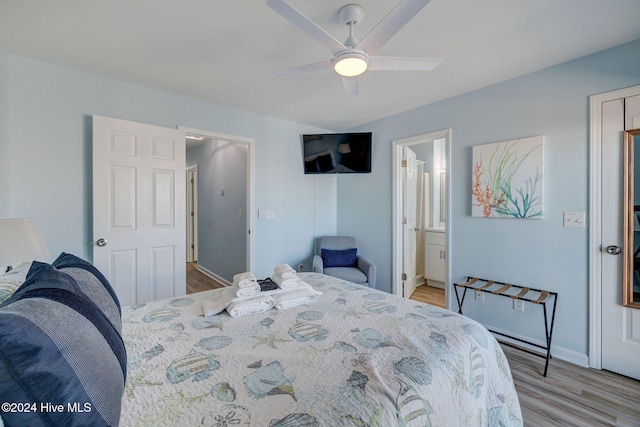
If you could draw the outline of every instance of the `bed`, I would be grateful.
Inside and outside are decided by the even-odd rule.
[[[30,425],[46,425],[47,418],[61,425],[79,425],[99,412],[114,417],[113,408],[98,407],[102,397],[122,396],[117,414],[120,426],[396,426],[522,426],[522,415],[507,360],[493,336],[475,321],[449,311],[398,297],[317,273],[301,273],[299,277],[322,293],[309,303],[284,310],[271,309],[262,313],[232,318],[227,312],[203,317],[203,301],[216,299],[224,290],[214,290],[120,308],[122,344],[126,347],[126,367],[113,343],[115,356],[91,365],[92,376],[103,374],[116,385],[96,387],[92,397],[75,397],[74,406],[64,406],[64,414],[31,413]],[[112,321],[113,304],[104,304],[112,293],[106,292],[96,300]],[[1,413],[7,426],[15,425],[17,413]],[[53,267],[66,267],[69,274],[74,272],[69,263]],[[86,270],[99,276],[90,266],[82,266]],[[77,411],[89,405],[89,414]],[[8,299],[0,308],[6,311]],[[97,342],[107,337],[103,332]]]
[[[211,317],[202,316],[202,300],[216,298],[216,290],[124,308],[122,313],[124,337],[128,354],[128,378],[122,403],[121,426],[160,425],[359,426],[472,426],[522,425],[521,414],[508,363],[496,340],[479,324],[467,318],[439,308],[407,300],[317,273],[301,273],[302,279],[324,294],[308,305],[234,318],[225,312]]]

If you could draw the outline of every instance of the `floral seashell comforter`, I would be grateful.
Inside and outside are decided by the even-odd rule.
[[[301,278],[324,293],[308,305],[234,318],[225,313],[210,317],[203,317],[202,300],[215,299],[220,289],[123,308],[123,332],[128,355],[128,372],[121,418],[121,426],[382,426],[519,426],[523,424],[520,408],[507,360],[493,336],[475,321],[449,311],[412,301],[315,273],[302,273]]]

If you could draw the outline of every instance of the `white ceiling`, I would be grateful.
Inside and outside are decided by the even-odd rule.
[[[433,0],[385,45],[377,54],[392,56],[441,57],[446,60],[433,71],[371,71],[360,77],[360,95],[345,96],[340,78],[330,70],[274,78],[271,72],[332,58],[331,53],[267,7],[263,0],[0,0],[0,41],[10,53],[137,84],[169,91],[245,110],[338,131],[457,95],[640,38],[640,0]],[[289,0],[292,4],[340,40],[347,39],[347,28],[338,20],[337,11],[351,0]],[[355,34],[361,38],[394,7],[398,0],[356,0],[365,8],[365,18]]]

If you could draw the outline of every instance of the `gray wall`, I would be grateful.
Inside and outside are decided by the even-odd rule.
[[[247,221],[248,145],[218,140],[208,140],[187,153],[187,165],[198,165],[198,265],[232,283],[233,274],[247,271]]]

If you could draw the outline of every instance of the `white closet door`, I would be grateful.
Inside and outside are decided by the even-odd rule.
[[[624,307],[622,303],[622,255],[611,255],[604,253],[602,259],[602,368],[635,378],[640,380],[640,310]],[[628,98],[609,101],[602,104],[602,247],[605,251],[608,246],[622,246],[623,238],[623,210],[622,170],[623,129],[640,128],[640,95]]]

